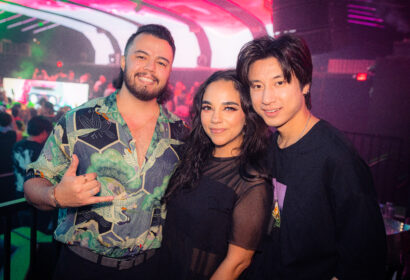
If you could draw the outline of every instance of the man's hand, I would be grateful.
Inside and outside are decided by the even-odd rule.
[[[112,196],[107,196],[103,197],[99,196],[95,196],[100,192],[101,184],[96,179],[98,175],[95,173],[90,173],[78,176],[76,176],[76,172],[78,167],[79,160],[77,156],[73,154],[71,163],[69,167],[63,177],[60,183],[56,185],[54,194],[55,198],[61,207],[76,207],[93,204],[111,201],[115,198]]]

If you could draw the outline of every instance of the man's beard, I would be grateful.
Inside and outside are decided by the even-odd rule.
[[[125,67],[124,72],[124,83],[126,87],[131,94],[138,99],[142,101],[148,101],[152,100],[161,96],[166,92],[168,84],[168,80],[167,82],[163,87],[158,89],[158,90],[151,92],[148,91],[145,86],[140,87],[135,85],[135,81],[134,79],[135,75],[131,73],[128,73],[127,68],[128,67]],[[155,76],[156,81],[154,82],[158,82],[158,81]]]

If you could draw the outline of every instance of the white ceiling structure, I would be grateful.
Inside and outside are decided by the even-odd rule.
[[[62,26],[82,33],[90,42],[95,52],[94,63],[102,65],[112,63],[109,57],[121,55],[128,37],[141,25],[151,23],[161,24],[169,28],[175,40],[176,48],[174,67],[194,68],[201,67],[222,68],[233,67],[238,53],[243,44],[258,36],[273,35],[272,16],[272,0],[180,0],[172,1],[150,0],[142,0],[128,1],[124,0],[108,1],[48,1],[44,0],[34,1],[29,0],[9,1],[0,0],[0,14],[6,14],[0,18],[0,24],[7,24],[7,30],[38,33]]]

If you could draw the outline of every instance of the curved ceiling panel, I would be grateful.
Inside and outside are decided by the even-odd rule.
[[[152,23],[161,24],[169,28],[174,37],[177,51],[174,62],[174,67],[183,67],[194,68],[200,66],[216,68],[223,68],[234,67],[237,54],[243,44],[255,37],[273,33],[271,16],[272,12],[272,0],[176,0],[172,1],[150,0],[136,0],[132,1],[120,0],[111,1],[83,0],[74,1],[24,0],[12,1],[21,5],[7,5],[11,2],[0,0],[1,5],[13,6],[13,12],[36,17],[69,27],[83,33],[91,41],[96,53],[95,63],[100,64],[109,64],[109,54],[118,54],[123,50],[129,35],[134,33],[138,25]],[[20,6],[27,6],[37,10],[38,14],[31,11],[19,12],[17,7],[24,8]],[[98,33],[101,29],[105,32]]]
[[[110,63],[109,59],[110,55],[114,53],[114,49],[110,40],[106,34],[99,32],[98,28],[86,23],[80,22],[78,20],[72,19],[58,15],[48,13],[44,11],[39,10],[18,5],[3,3],[0,2],[0,9],[16,13],[23,14],[27,16],[33,17],[41,19],[48,21],[51,21],[75,30],[83,34],[87,38],[89,39],[95,51],[95,60],[94,60],[96,64],[108,64]],[[103,48],[100,46],[106,46]]]

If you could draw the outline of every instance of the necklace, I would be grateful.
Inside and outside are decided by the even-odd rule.
[[[302,131],[298,136],[295,142],[294,143],[298,142],[302,137],[304,133],[307,128],[312,114],[310,113],[312,112],[309,112],[309,116],[305,125]],[[278,144],[279,146],[279,142],[283,141],[282,140],[282,138],[280,134],[279,133],[278,140]],[[282,147],[284,148],[288,147],[286,146],[287,147]]]

